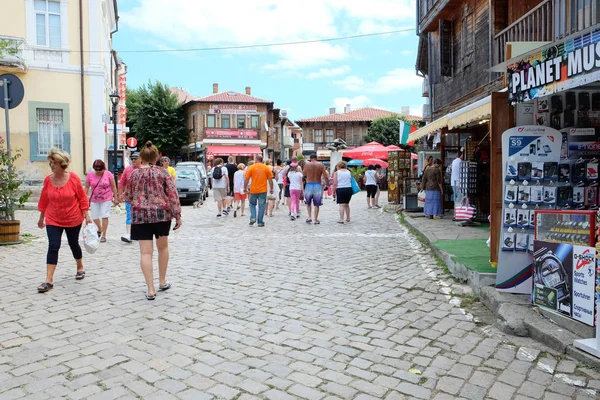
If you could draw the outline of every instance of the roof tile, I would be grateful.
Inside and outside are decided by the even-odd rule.
[[[377,118],[402,114],[394,112],[368,107],[350,111],[346,113],[339,113],[310,118],[300,119],[295,121],[296,123],[313,122],[356,122],[363,121],[370,122]],[[422,118],[418,116],[405,115],[409,121],[410,120],[420,121]]]
[[[270,104],[274,102],[262,99],[252,96],[232,91],[226,91],[200,98],[194,98],[193,101],[204,102],[234,103],[255,103]]]

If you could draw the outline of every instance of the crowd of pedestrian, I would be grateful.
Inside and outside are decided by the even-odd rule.
[[[69,246],[76,263],[75,280],[85,279],[82,250],[79,242],[79,235],[84,224],[94,224],[100,243],[106,242],[111,208],[125,202],[126,234],[120,238],[124,242],[138,241],[140,248],[140,265],[146,285],[145,299],[154,300],[156,295],[152,258],[155,246],[158,253],[158,291],[166,291],[172,286],[167,277],[169,258],[168,237],[175,219],[174,231],[182,226],[181,209],[176,186],[176,172],[167,157],[159,157],[159,150],[150,142],[146,142],[140,152],[131,154],[131,164],[125,168],[116,185],[115,178],[102,160],[95,160],[91,170],[87,175],[83,186],[78,175],[67,170],[71,160],[67,153],[53,149],[47,157],[52,173],[45,178],[38,206],[40,213],[38,227],[47,231],[48,241],[46,279],[37,289],[42,293],[54,288],[54,274],[57,266],[62,234],[66,233]],[[319,216],[324,197],[333,196],[339,207],[339,224],[350,223],[350,201],[354,192],[352,175],[344,161],[339,162],[330,177],[325,166],[317,160],[316,154],[311,154],[308,162],[293,157],[285,163],[279,160],[275,163],[258,155],[246,165],[242,163],[236,164],[231,156],[225,165],[222,158],[216,158],[208,174],[218,212],[217,218],[229,215],[233,210],[233,217],[246,216],[246,200],[249,207],[249,225],[265,226],[265,215],[272,217],[275,210],[286,207],[290,220],[295,221],[301,217],[303,203],[306,207],[306,224],[321,224]],[[377,184],[379,177],[375,168],[371,168],[365,176],[368,193],[368,208],[376,207]]]

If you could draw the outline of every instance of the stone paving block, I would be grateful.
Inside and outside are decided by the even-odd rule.
[[[212,395],[207,393],[201,392],[195,389],[189,389],[182,392],[177,393],[177,397],[182,400],[211,400],[215,398]]]
[[[498,381],[506,383],[511,386],[515,387],[519,387],[525,380],[526,376],[524,374],[515,372],[510,370],[504,370],[498,377]]]
[[[489,398],[499,400],[507,400],[511,399],[516,389],[513,387],[500,382],[495,382],[491,388],[488,394]]]
[[[446,376],[439,379],[437,384],[436,389],[447,393],[454,394],[458,394],[460,390],[464,383],[464,380]]]
[[[174,394],[183,390],[187,388],[187,387],[184,383],[171,379],[164,379],[154,383],[154,386],[165,391],[169,393]]]
[[[412,397],[423,399],[429,399],[431,396],[431,390],[422,387],[417,385],[406,382],[401,382],[396,388],[396,390],[402,393]]]
[[[296,400],[296,398],[282,391],[273,389],[265,393],[264,394],[267,399],[272,400]]]
[[[247,392],[258,395],[259,394],[268,390],[270,388],[269,387],[261,383],[254,381],[250,379],[245,379],[237,385],[238,387]]]
[[[468,383],[466,383],[463,387],[460,392],[460,397],[465,398],[471,400],[483,400],[486,398],[486,394],[487,390],[485,388]]]

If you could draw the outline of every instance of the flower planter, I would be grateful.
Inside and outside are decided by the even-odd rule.
[[[7,221],[0,221],[0,245],[17,244],[22,242],[20,238],[20,220],[9,220]]]

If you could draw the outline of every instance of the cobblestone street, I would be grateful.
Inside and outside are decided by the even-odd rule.
[[[138,263],[138,245],[122,243],[119,238],[124,231],[124,215],[113,216],[107,240],[94,255],[83,254],[87,273],[84,281],[75,281],[75,266],[65,238],[52,291],[39,295],[35,289],[45,279],[46,234],[35,226],[38,214],[29,210],[18,213],[27,242],[18,246],[0,247],[0,268],[5,284],[0,300],[0,399],[73,399],[273,399],[357,399],[596,399],[600,393],[600,373],[528,339],[508,336],[460,307],[461,300],[473,302],[466,286],[455,283],[392,214],[367,209],[364,194],[352,202],[352,223],[337,225],[337,207],[330,198],[322,209],[321,225],[304,224],[305,210],[301,219],[292,223],[284,210],[276,211],[273,218],[266,217],[266,228],[249,227],[247,218],[217,217],[212,197],[200,208],[184,207],[182,228],[170,237],[171,258],[168,277],[174,286],[151,302],[144,298],[145,285]]]

